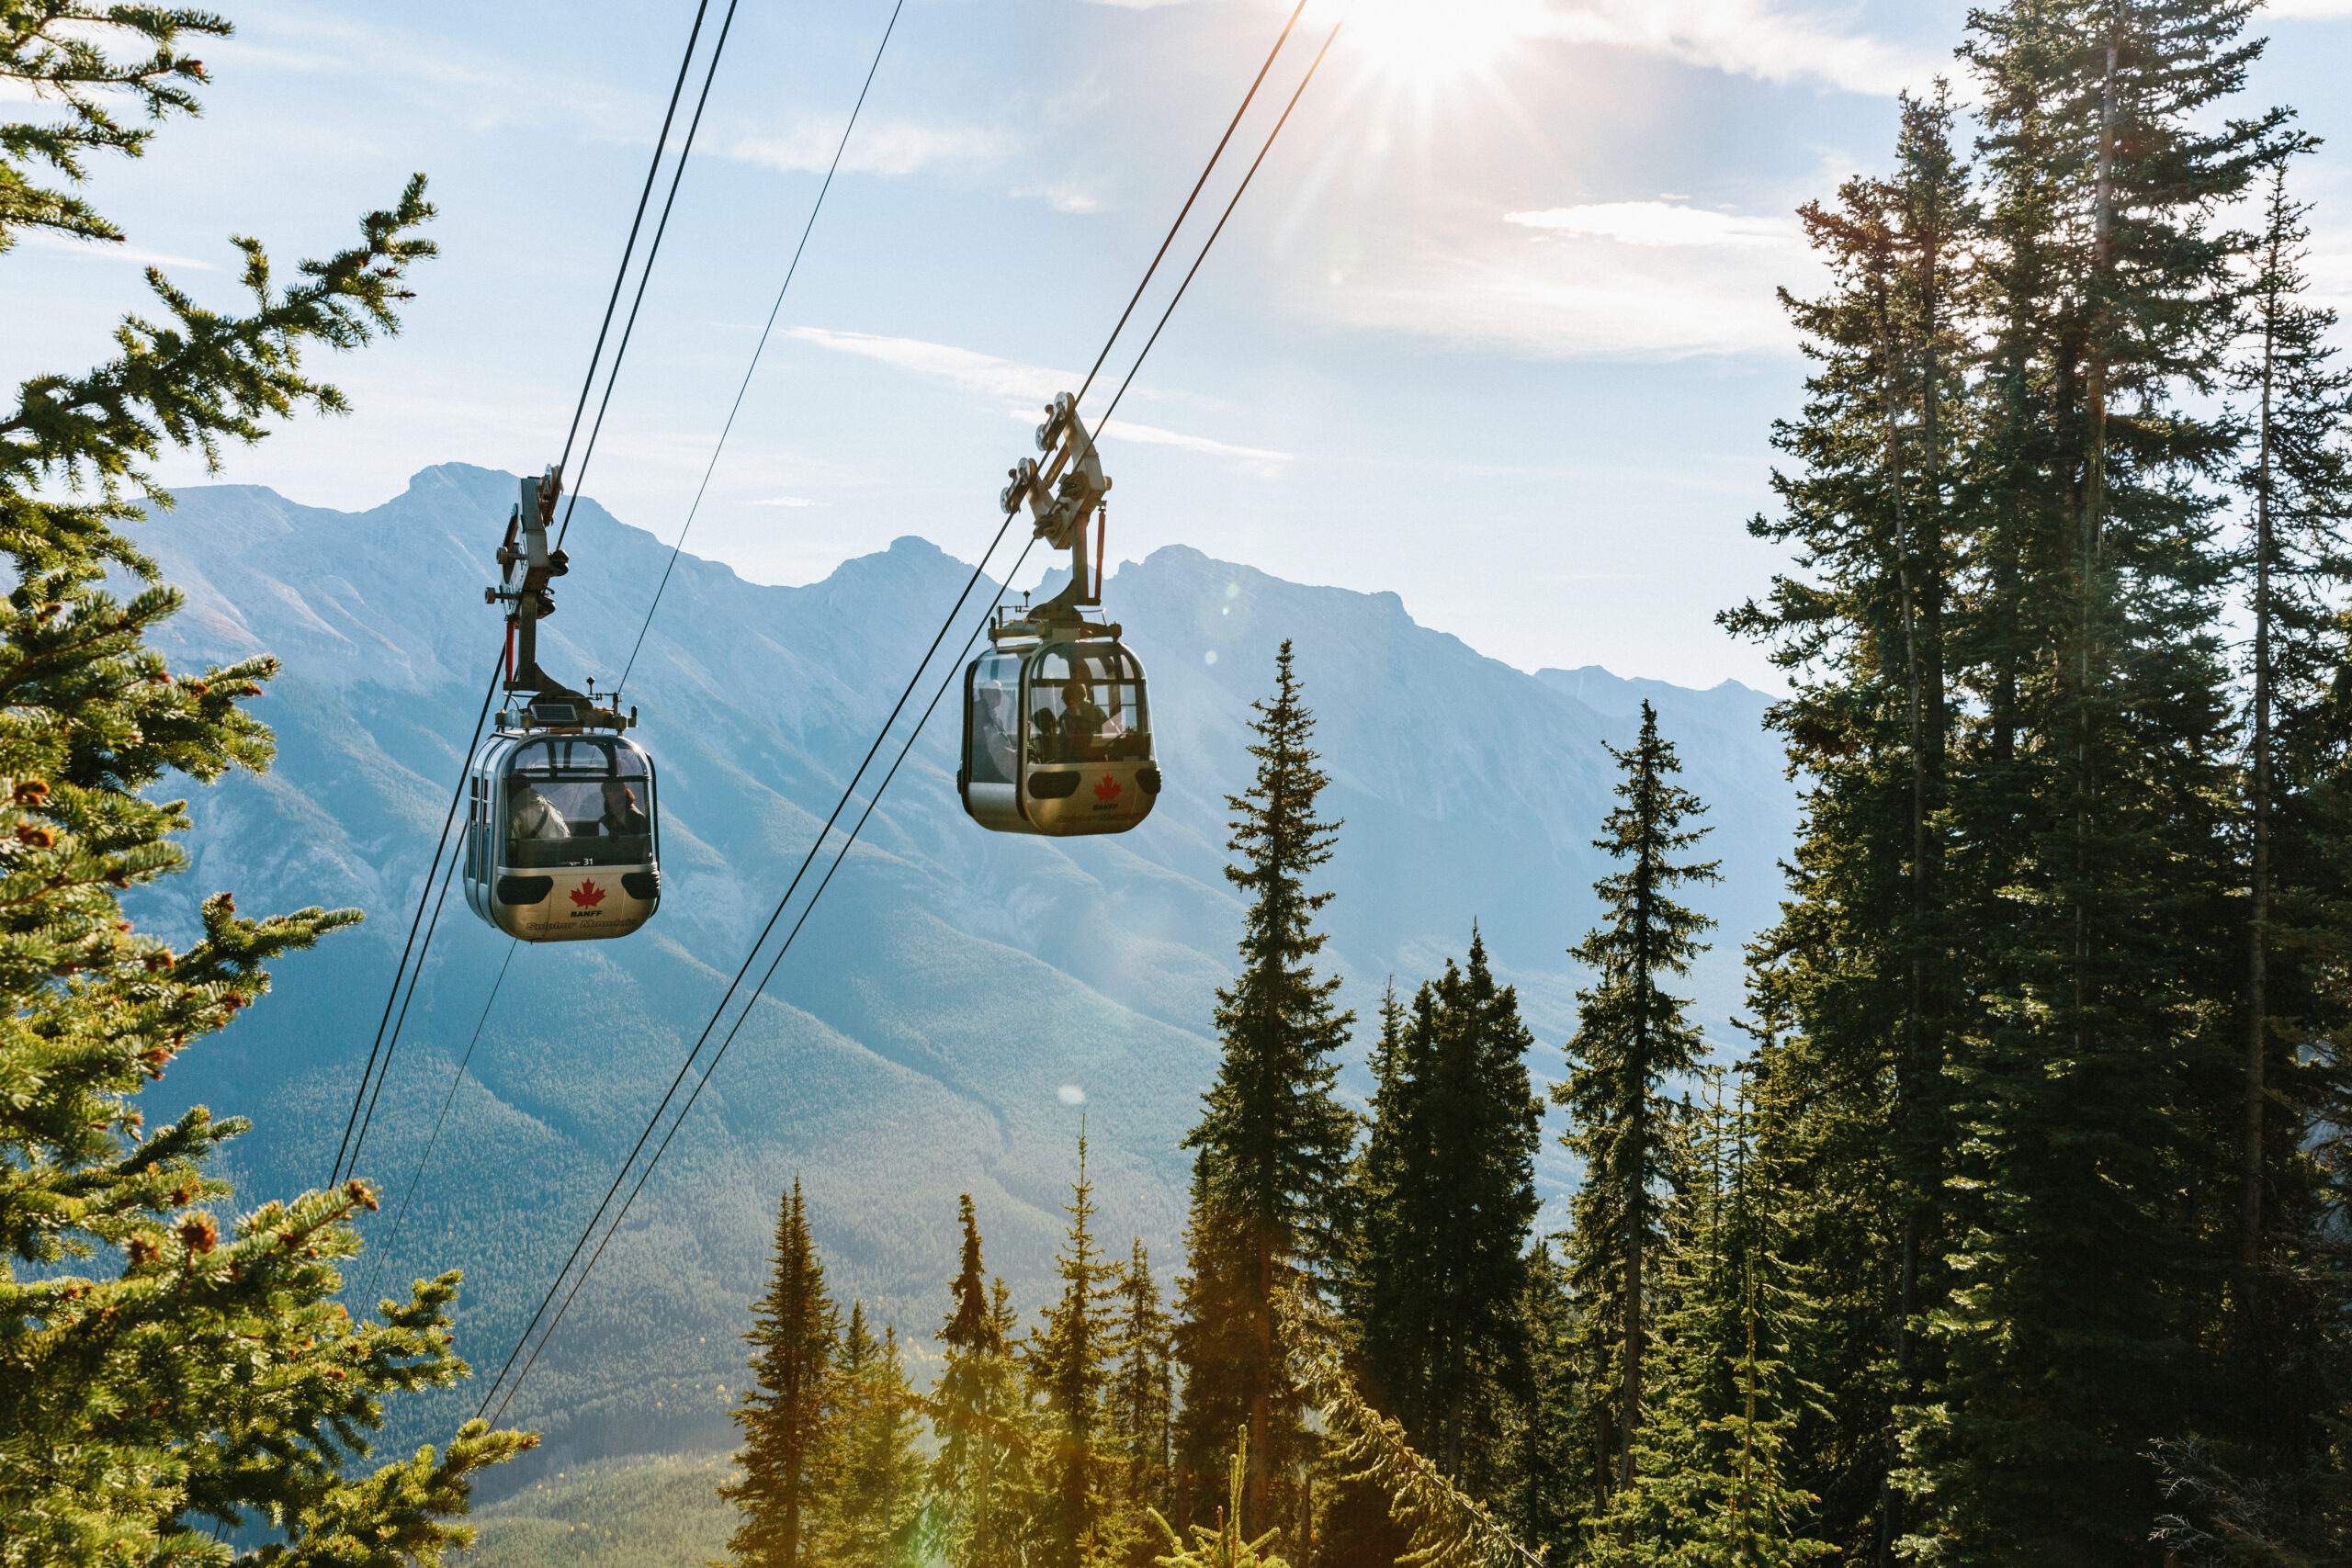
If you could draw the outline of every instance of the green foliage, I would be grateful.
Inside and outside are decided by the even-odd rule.
[[[1200,1122],[1183,1141],[1196,1154],[1176,1346],[1186,1373],[1178,1443],[1184,1464],[1206,1473],[1237,1425],[1249,1425],[1252,1472],[1247,1527],[1293,1513],[1289,1490],[1305,1448],[1295,1400],[1281,1385],[1272,1298],[1303,1272],[1329,1268],[1337,1243],[1329,1231],[1353,1134],[1353,1117],[1334,1097],[1335,1051],[1345,1042],[1353,1016],[1334,1007],[1340,977],[1317,978],[1312,964],[1325,940],[1313,919],[1331,895],[1306,891],[1306,875],[1329,860],[1337,826],[1314,815],[1326,778],[1310,746],[1314,719],[1302,701],[1287,640],[1279,652],[1275,694],[1256,704],[1255,782],[1246,795],[1230,797],[1237,863],[1226,874],[1248,896],[1238,979],[1219,991],[1216,1021],[1225,1055]]]
[[[867,1568],[917,1568],[924,1559],[921,1549],[923,1467],[918,1447],[919,1420],[892,1325],[876,1341],[866,1327],[862,1303],[855,1303],[841,1346],[835,1374],[839,1389],[837,1419],[827,1436],[825,1472],[831,1496],[824,1530],[824,1553],[831,1561]]]
[[[1525,1548],[1485,1505],[1448,1479],[1430,1461],[1416,1451],[1398,1422],[1383,1415],[1365,1399],[1346,1367],[1333,1332],[1312,1300],[1294,1292],[1278,1303],[1284,1322],[1288,1375],[1319,1414],[1329,1437],[1328,1466],[1344,1479],[1363,1483],[1386,1499],[1393,1518],[1406,1532],[1409,1548],[1397,1561],[1408,1568],[1541,1568],[1542,1560]]]
[[[1521,1318],[1527,1341],[1527,1386],[1510,1436],[1512,1450],[1500,1499],[1502,1518],[1517,1537],[1552,1562],[1570,1562],[1586,1519],[1599,1512],[1606,1490],[1607,1453],[1593,1428],[1593,1413],[1582,1402],[1586,1391],[1579,1318],[1566,1273],[1547,1239],[1539,1241],[1528,1257]]]
[[[1695,1119],[1683,1199],[1676,1207],[1657,1282],[1660,1347],[1650,1413],[1639,1438],[1634,1483],[1615,1495],[1596,1524],[1594,1562],[1608,1564],[1736,1564],[1770,1568],[1817,1560],[1836,1549],[1804,1533],[1818,1497],[1788,1481],[1790,1437],[1804,1393],[1790,1376],[1785,1349],[1807,1329],[1811,1305],[1770,1247],[1770,1227],[1779,1196],[1760,1173],[1744,1088],[1728,1114],[1718,1095]]]
[[[1800,469],[1776,479],[1784,511],[1753,531],[1799,546],[1798,570],[1726,623],[1772,642],[1795,692],[1772,716],[1807,786],[1805,829],[1782,922],[1755,950],[1762,1077],[1757,1157],[1772,1172],[1773,1255],[1804,1279],[1812,1308],[1781,1353],[1809,1395],[1790,1427],[1790,1483],[1820,1495],[1815,1531],[1847,1553],[1942,1562],[2124,1560],[2141,1552],[2159,1499],[2150,1445],[2206,1439],[2274,1480],[2305,1466],[2339,1385],[2324,1335],[2342,1277],[2322,1259],[2312,1132],[2325,1119],[2342,999],[2338,759],[2334,678],[2342,660],[2339,456],[2346,388],[2316,346],[2295,265],[2298,216],[2278,171],[2300,144],[2277,115],[2223,118],[2254,55],[2242,6],[2012,0],[1970,19],[1983,132],[1973,168],[1953,152],[1943,103],[1906,104],[1893,177],[1853,181],[1805,220],[1835,280],[1823,299],[1789,302],[1816,364],[1803,417],[1775,433]],[[2252,610],[2251,768],[2240,768],[2222,594],[2237,579]],[[2233,231],[2215,216],[2272,169],[2267,237]],[[2296,516],[2288,451],[2310,453],[2311,510]],[[2222,525],[2233,480],[2251,505],[2245,548]],[[2216,403],[2233,388],[2250,406],[2242,421]]]
[[[1708,831],[1680,825],[1705,807],[1671,780],[1679,768],[1672,744],[1658,736],[1655,711],[1645,701],[1639,737],[1630,750],[1610,749],[1623,773],[1600,848],[1629,864],[1595,884],[1605,919],[1571,952],[1595,972],[1594,984],[1578,993],[1579,1028],[1567,1045],[1569,1073],[1553,1090],[1572,1119],[1563,1143],[1584,1160],[1586,1179],[1574,1199],[1569,1252],[1570,1278],[1600,1344],[1607,1345],[1587,1402],[1606,1414],[1618,1453],[1617,1486],[1632,1482],[1644,1401],[1647,1258],[1664,1244],[1662,1189],[1672,1176],[1678,1127],[1666,1080],[1692,1074],[1702,1061],[1703,1040],[1682,1015],[1687,1001],[1664,989],[1660,981],[1686,974],[1711,920],[1674,900],[1670,891],[1684,883],[1714,881],[1715,864],[1677,859]]]
[[[1781,1250],[1807,1268],[1829,1326],[1809,1341],[1805,1373],[1821,1393],[1798,1420],[1793,1467],[1821,1499],[1818,1529],[1853,1552],[1890,1548],[1893,1406],[1919,1388],[1926,1359],[1911,1323],[1916,1304],[1941,1286],[1952,1134],[1947,1069],[1954,1033],[1966,1025],[1963,925],[1955,910],[1951,783],[1956,721],[1949,673],[1979,584],[1959,570],[1965,529],[1954,465],[1986,417],[1968,381],[1977,355],[1966,329],[1971,255],[1980,220],[1942,91],[1928,100],[1905,99],[1893,176],[1847,181],[1833,206],[1809,205],[1801,214],[1835,281],[1827,296],[1788,303],[1816,364],[1803,418],[1776,426],[1775,443],[1803,466],[1774,477],[1783,511],[1750,531],[1797,547],[1802,575],[1778,578],[1768,606],[1748,605],[1724,617],[1732,627],[1770,640],[1793,689],[1771,717],[1810,784],[1782,922],[1752,953],[1755,1004],[1774,1027],[1764,1055],[1781,1090],[1759,1135],[1789,1179],[1777,1218]]]
[[[1015,1316],[1005,1284],[986,1277],[975,1206],[968,1192],[960,1197],[961,1263],[951,1287],[951,1310],[939,1334],[945,1359],[930,1407],[937,1448],[928,1477],[926,1539],[931,1550],[953,1568],[1015,1568],[1028,1561],[1034,1487],[1032,1418],[1019,1366],[1011,1352]]]
[[[798,1179],[780,1203],[770,1289],[753,1307],[753,1325],[744,1336],[755,1351],[749,1363],[755,1385],[742,1393],[731,1416],[745,1438],[735,1459],[741,1476],[718,1490],[743,1516],[728,1543],[729,1561],[742,1568],[801,1568],[822,1562],[826,1505],[832,1495],[830,1443],[844,1393],[835,1365],[841,1334],[840,1315],[826,1289],[824,1269],[810,1235]]]
[[[119,242],[121,231],[71,190],[35,185],[34,165],[43,165],[73,186],[87,179],[85,153],[105,151],[140,157],[155,129],[124,124],[108,100],[129,96],[155,122],[171,113],[198,114],[201,107],[191,87],[208,81],[203,62],[177,49],[183,34],[224,38],[233,30],[223,17],[196,9],[125,6],[90,6],[80,0],[14,0],[0,8],[0,79],[18,84],[37,100],[61,102],[72,116],[66,122],[0,122],[0,254],[12,247],[18,229],[43,228],[86,239]],[[153,52],[124,60],[108,52],[109,43]]]
[[[1045,1505],[1037,1559],[1048,1568],[1073,1568],[1092,1557],[1122,1557],[1115,1499],[1117,1447],[1105,1428],[1104,1399],[1117,1347],[1112,1307],[1119,1273],[1094,1241],[1092,1188],[1086,1176],[1086,1142],[1081,1131],[1065,1245],[1055,1258],[1063,1294],[1048,1307],[1023,1351],[1023,1372],[1041,1409],[1044,1428],[1036,1461]]]
[[[1113,1372],[1107,1397],[1107,1432],[1116,1442],[1114,1457],[1124,1463],[1117,1483],[1120,1510],[1132,1521],[1153,1510],[1164,1514],[1173,1511],[1173,1395],[1171,1358],[1172,1320],[1164,1309],[1146,1247],[1136,1237],[1128,1261],[1117,1277],[1119,1363]],[[1128,1557],[1135,1568],[1148,1568],[1149,1538],[1137,1531]]]
[[[1284,1559],[1266,1550],[1281,1532],[1270,1529],[1253,1540],[1244,1537],[1238,1523],[1243,1512],[1248,1470],[1248,1439],[1246,1428],[1237,1435],[1235,1450],[1229,1464],[1225,1504],[1218,1508],[1216,1526],[1193,1525],[1193,1543],[1188,1547],[1171,1526],[1155,1510],[1149,1516],[1165,1539],[1170,1551],[1155,1560],[1168,1568],[1288,1568]]]
[[[430,1562],[470,1537],[459,1525],[474,1472],[530,1444],[528,1436],[468,1424],[447,1447],[350,1480],[343,1472],[384,1419],[383,1396],[448,1385],[468,1371],[449,1348],[456,1274],[423,1281],[366,1323],[332,1302],[358,1244],[348,1221],[377,1200],[365,1184],[262,1204],[225,1227],[216,1213],[232,1196],[207,1161],[248,1123],[196,1108],[150,1134],[134,1100],[143,1087],[267,990],[266,964],[358,919],[354,909],[241,919],[226,892],[203,902],[203,935],[179,954],[122,919],[117,895],[185,869],[186,803],[148,798],[173,773],[203,783],[270,761],[269,732],[239,707],[277,669],[267,658],[175,677],[144,638],[181,601],[116,527],[164,502],[142,468],[169,446],[216,457],[222,436],[252,442],[297,404],[338,411],[341,395],[300,372],[305,340],[347,349],[391,329],[405,267],[432,250],[412,231],[430,215],[417,179],[394,210],[368,218],[359,246],[304,268],[301,287],[276,294],[258,243],[242,240],[256,307],[243,316],[204,310],[150,272],[177,326],[125,321],[115,362],[87,374],[33,376],[0,425],[0,530],[16,578],[0,613],[0,1245],[8,1259],[0,1292],[0,1562],[226,1562],[234,1553],[198,1527],[260,1518],[278,1538],[260,1556],[291,1563]],[[122,125],[110,106],[128,95],[153,117],[194,111],[202,66],[177,51],[181,35],[224,36],[229,24],[205,13],[33,1],[0,12],[0,78],[33,86],[67,121],[0,125],[0,251],[28,226],[107,240],[121,236],[76,195],[35,183],[34,164],[78,184],[88,151],[140,152],[153,130]],[[126,602],[103,590],[112,567],[145,579]]]
[[[1443,976],[1420,987],[1407,1015],[1390,998],[1384,1008],[1372,1124],[1356,1170],[1359,1237],[1349,1292],[1365,1376],[1383,1405],[1449,1477],[1485,1495],[1499,1491],[1508,1474],[1508,1427],[1527,1387],[1525,1248],[1538,1207],[1532,1172],[1541,1113],[1525,1066],[1533,1038],[1520,1020],[1515,990],[1496,986],[1482,937],[1474,930],[1466,972],[1449,961]]]

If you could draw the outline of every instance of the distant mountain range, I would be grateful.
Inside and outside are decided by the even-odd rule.
[[[1302,585],[1174,547],[1117,570],[1105,597],[1148,665],[1166,790],[1148,824],[1118,839],[1051,841],[982,833],[956,803],[954,700],[943,705],[509,1416],[548,1433],[546,1462],[718,1443],[781,1189],[799,1176],[836,1288],[899,1323],[923,1353],[943,1309],[957,1191],[975,1193],[993,1268],[1039,1304],[1084,1116],[1106,1235],[1144,1237],[1165,1276],[1175,1273],[1186,1162],[1177,1145],[1214,1070],[1213,992],[1231,973],[1238,906],[1224,876],[1226,796],[1247,786],[1246,726],[1286,636],[1313,710],[1340,833],[1325,925],[1363,1044],[1385,979],[1407,990],[1466,948],[1476,920],[1541,1042],[1534,1070],[1556,1077],[1580,976],[1563,952],[1594,919],[1595,837],[1640,700],[1652,700],[1710,814],[1725,881],[1694,898],[1723,923],[1694,985],[1700,1012],[1727,1046],[1742,942],[1774,911],[1796,811],[1758,693],[1730,682],[1703,693],[1587,669],[1522,673],[1411,621],[1398,597]],[[922,539],[904,538],[804,588],[752,585],[718,563],[683,557],[628,685],[661,773],[665,899],[654,925],[626,942],[519,949],[484,1014],[508,942],[451,902],[440,923],[360,1166],[391,1198],[371,1224],[379,1246],[476,1022],[481,1039],[385,1278],[463,1267],[462,1349],[484,1373],[495,1371],[970,570]],[[190,488],[141,536],[189,603],[159,640],[183,666],[274,652],[286,671],[255,706],[279,737],[275,770],[193,793],[192,873],[140,899],[142,924],[185,933],[200,896],[229,887],[247,910],[356,904],[369,923],[279,967],[275,995],[166,1077],[157,1095],[256,1117],[232,1169],[249,1200],[325,1179],[500,636],[481,594],[516,484],[509,475],[451,464],[421,471],[401,497],[360,514],[301,507],[259,487]],[[582,501],[542,659],[573,682],[617,677],[669,548]],[[480,1391],[409,1403],[390,1442],[441,1438]],[[1539,1174],[1557,1200],[1574,1171],[1549,1145]]]

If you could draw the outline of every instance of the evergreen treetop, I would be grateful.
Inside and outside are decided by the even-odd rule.
[[[1525,1062],[1533,1038],[1519,1019],[1515,990],[1496,985],[1482,937],[1475,929],[1465,970],[1449,961],[1443,976],[1419,988],[1409,1015],[1400,1016],[1392,996],[1385,1001],[1383,1040],[1375,1062],[1374,1119],[1359,1168],[1365,1189],[1357,1269],[1361,1346],[1367,1377],[1414,1442],[1451,1478],[1483,1495],[1500,1492],[1508,1471],[1507,1425],[1526,1378],[1526,1247],[1537,1208],[1532,1163],[1540,1136],[1540,1103],[1532,1091]]]
[[[1324,1259],[1326,1215],[1353,1135],[1352,1119],[1331,1093],[1338,1066],[1330,1057],[1347,1040],[1353,1015],[1335,1009],[1339,976],[1317,978],[1311,964],[1327,939],[1313,919],[1333,895],[1307,890],[1306,876],[1329,860],[1339,824],[1317,818],[1317,801],[1328,780],[1311,746],[1314,720],[1300,694],[1289,639],[1278,650],[1275,694],[1255,703],[1254,783],[1243,795],[1228,797],[1234,835],[1227,845],[1238,858],[1224,873],[1247,896],[1238,979],[1218,990],[1215,1021],[1226,1049],[1200,1121],[1182,1142],[1196,1152],[1207,1200],[1221,1215],[1250,1228],[1283,1266]]]
[[[1056,1256],[1056,1271],[1064,1288],[1030,1339],[1024,1359],[1029,1380],[1043,1400],[1047,1433],[1041,1459],[1041,1482],[1049,1494],[1041,1560],[1051,1568],[1076,1568],[1090,1553],[1102,1549],[1114,1521],[1108,1486],[1114,1464],[1102,1431],[1103,1404],[1116,1347],[1112,1304],[1119,1272],[1102,1251],[1091,1232],[1096,1213],[1086,1168],[1086,1139],[1081,1131],[1064,1246]]]
[[[1272,1303],[1275,1293],[1304,1272],[1321,1281],[1337,1258],[1336,1224],[1355,1118],[1335,1097],[1336,1051],[1346,1041],[1353,1016],[1335,1007],[1340,977],[1317,978],[1312,964],[1325,939],[1313,921],[1331,895],[1307,891],[1306,874],[1328,862],[1338,826],[1315,815],[1325,778],[1311,745],[1314,721],[1301,696],[1289,640],[1278,653],[1274,695],[1255,705],[1254,784],[1243,795],[1229,797],[1237,863],[1226,874],[1247,896],[1238,978],[1218,991],[1215,1018],[1225,1049],[1201,1119],[1182,1142],[1195,1152],[1178,1348],[1187,1370],[1180,1432],[1185,1463],[1199,1473],[1220,1462],[1230,1432],[1246,1421],[1250,1431],[1251,1529],[1274,1515],[1274,1477],[1295,1475],[1302,1439],[1295,1399],[1283,1391]]]
[[[1015,1315],[1002,1280],[990,1280],[984,1269],[981,1237],[970,1193],[959,1196],[960,1264],[950,1287],[951,1309],[939,1335],[944,1361],[931,1404],[937,1449],[929,1474],[925,1538],[932,1550],[954,1568],[1023,1568],[1033,1540],[1033,1423],[1020,1371],[1010,1351]]]
[[[1695,1072],[1704,1056],[1703,1036],[1683,1017],[1687,1000],[1665,990],[1663,981],[1687,973],[1712,920],[1671,897],[1676,886],[1717,880],[1716,863],[1679,859],[1709,829],[1681,825],[1705,807],[1671,778],[1680,768],[1673,745],[1658,735],[1656,710],[1645,701],[1636,742],[1629,749],[1610,748],[1623,773],[1599,848],[1627,864],[1593,884],[1603,903],[1603,921],[1570,952],[1595,973],[1592,983],[1578,992],[1578,1027],[1567,1046],[1569,1071],[1552,1092],[1571,1116],[1562,1142],[1585,1162],[1585,1179],[1573,1201],[1571,1275],[1589,1312],[1610,1325],[1617,1394],[1612,1403],[1621,1489],[1634,1481],[1645,1385],[1646,1261],[1664,1241],[1664,1190],[1674,1177],[1676,1111],[1666,1082]]]
[[[805,1568],[824,1562],[825,1502],[831,1491],[830,1437],[843,1397],[835,1364],[842,1330],[810,1232],[797,1178],[780,1203],[769,1288],[752,1307],[752,1325],[743,1337],[755,1351],[749,1361],[754,1382],[740,1395],[731,1417],[744,1437],[735,1459],[741,1476],[718,1490],[743,1516],[728,1542],[729,1560],[740,1568]]]

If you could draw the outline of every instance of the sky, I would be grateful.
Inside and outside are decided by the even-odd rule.
[[[1298,581],[1400,593],[1414,617],[1522,669],[1600,663],[1623,675],[1778,687],[1762,650],[1722,633],[1716,614],[1764,590],[1783,558],[1744,526],[1770,503],[1771,421],[1797,412],[1804,365],[1774,293],[1821,286],[1792,212],[1889,160],[1898,94],[1953,75],[1967,8],[1952,0],[1311,0],[1201,207],[1219,211],[1341,9],[1347,21],[1102,437],[1114,562],[1179,543]],[[228,0],[238,34],[201,51],[214,77],[200,120],[170,122],[143,159],[95,161],[89,194],[130,237],[108,249],[32,236],[0,262],[0,378],[96,362],[152,261],[207,304],[236,301],[235,232],[263,239],[281,271],[338,245],[415,170],[430,175],[440,256],[417,267],[401,336],[311,362],[355,406],[228,453],[212,481],[268,485],[300,503],[364,510],[439,461],[536,472],[560,453],[694,10],[694,0],[368,4]],[[1275,0],[907,0],[686,546],[762,582],[803,583],[908,533],[976,560],[998,525],[997,493],[1050,396],[1080,382],[1289,11]],[[676,538],[887,21],[893,0],[742,0],[582,489],[627,521]],[[2285,102],[2330,143],[2304,168],[2321,291],[2352,305],[2352,0],[2282,0],[2256,18],[2274,42],[2233,113]],[[1137,314],[1153,321],[1206,229],[1194,220]],[[1103,373],[1124,377],[1145,333],[1130,328]],[[208,482],[186,459],[165,465],[168,483]]]

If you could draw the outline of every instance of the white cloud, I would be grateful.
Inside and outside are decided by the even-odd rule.
[[[1820,267],[1793,239],[1785,243],[1760,220],[1648,203],[1619,203],[1512,216],[1530,235],[1498,225],[1447,240],[1408,235],[1368,247],[1366,263],[1304,298],[1305,308],[1345,326],[1532,358],[1671,359],[1704,355],[1789,352],[1796,339],[1777,301],[1775,287],[1786,283],[1801,292],[1819,285]]]
[[[213,264],[202,260],[150,250],[132,245],[85,239],[42,230],[21,230],[17,238],[34,246],[96,259],[199,270],[215,270]]]
[[[1277,450],[1249,447],[1136,423],[1123,417],[1117,420],[1110,434],[1115,439],[1172,447],[1242,461],[1257,471],[1266,471],[1294,460],[1296,455]],[[1012,411],[1013,419],[1027,422],[1031,416],[1020,411]]]
[[[1078,215],[1092,214],[1106,210],[1106,203],[1092,191],[1073,182],[1057,182],[1018,188],[1011,193],[1017,198],[1044,199],[1055,211]]]
[[[2352,0],[2269,0],[2261,7],[2268,16],[2298,19],[2335,19],[2352,17]]]
[[[1602,203],[1505,214],[1505,221],[1532,229],[1613,240],[1622,243],[1651,247],[1775,247],[1801,243],[1795,222],[1787,219],[1738,216],[1688,207],[1662,200]]]
[[[1021,364],[966,349],[924,341],[808,327],[790,328],[790,335],[826,348],[873,359],[928,378],[939,379],[987,396],[1044,405],[1059,391],[1075,389],[1080,378],[1069,373]]]
[[[857,127],[842,156],[844,170],[899,177],[930,165],[986,164],[1000,159],[1012,149],[1015,141],[1008,132],[979,127],[922,124],[910,121],[865,120]],[[779,134],[741,136],[726,148],[728,156],[786,173],[821,173],[831,165],[841,133],[838,126],[808,119]]]
[[[324,12],[319,7],[256,0],[234,38],[209,40],[203,51],[218,80],[237,70],[264,73],[365,76],[369,82],[392,85],[476,133],[509,125],[569,122],[585,125],[593,135],[628,141],[646,141],[659,119],[650,111],[660,100],[589,79],[515,70],[510,60],[464,49],[445,34],[430,37]]]
[[[790,335],[825,348],[869,358],[908,372],[1019,405],[1009,412],[1015,419],[1034,423],[1042,409],[1058,392],[1077,389],[1080,378],[1066,372],[1015,362],[958,347],[918,340],[797,326]],[[1135,423],[1121,417],[1113,433],[1115,439],[1170,446],[1242,463],[1261,473],[1294,459],[1291,453],[1231,445],[1210,438]]]
[[[749,504],[765,507],[806,508],[819,506],[824,503],[804,497],[786,495],[752,501]]]
[[[1811,79],[1858,93],[1890,96],[1901,89],[1922,90],[1937,73],[1952,73],[1950,56],[1926,53],[1884,40],[1842,30],[1828,17],[1784,8],[1764,0],[1574,0],[1546,13],[1539,36],[1645,50],[1690,64],[1780,84]],[[2346,3],[2343,0],[2301,0],[2305,3]]]

